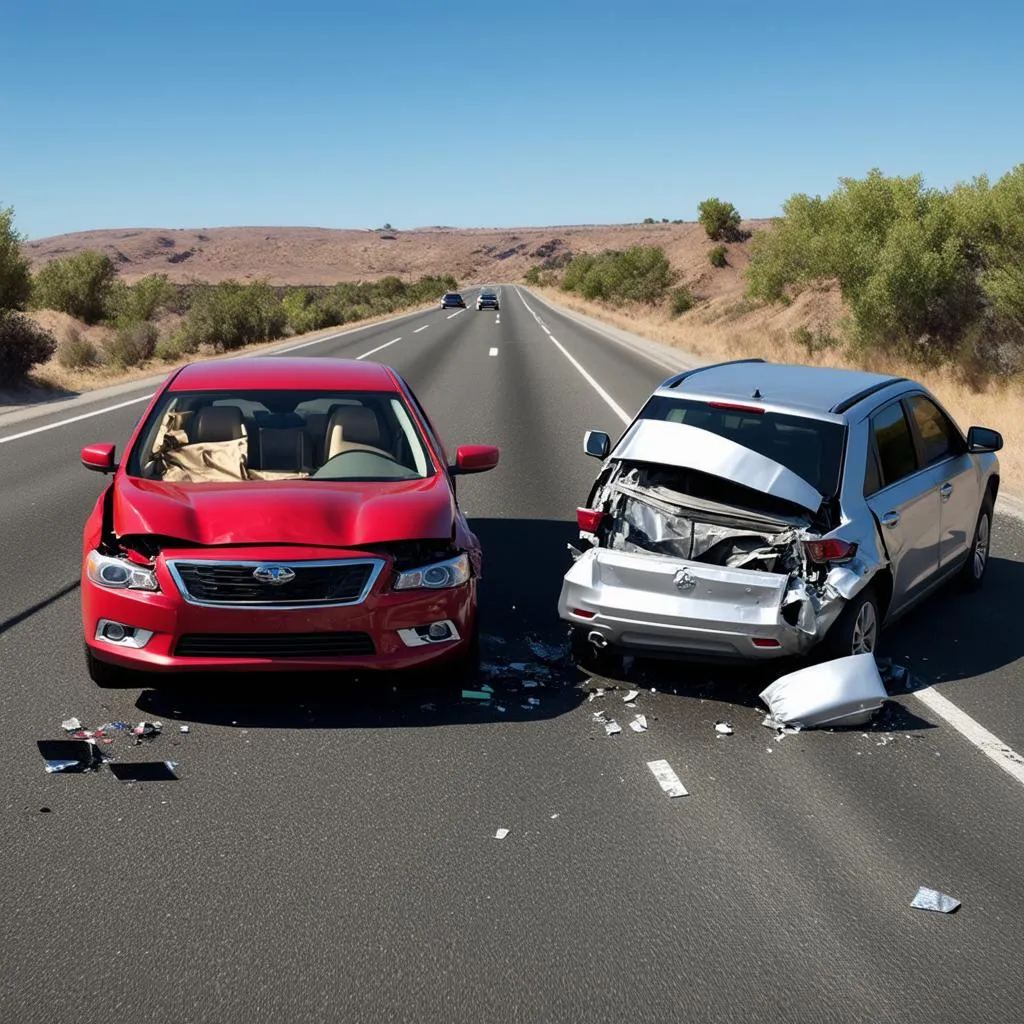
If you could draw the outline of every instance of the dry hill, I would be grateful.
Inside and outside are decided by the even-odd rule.
[[[340,281],[368,281],[392,274],[407,278],[451,272],[463,284],[518,280],[530,267],[548,257],[644,244],[661,245],[672,263],[689,278],[699,277],[707,267],[706,252],[710,245],[702,228],[695,223],[500,229],[349,230],[289,227],[250,227],[195,229],[109,229],[62,235],[26,242],[22,248],[35,270],[53,258],[71,255],[90,249],[105,252],[114,260],[124,280],[131,282],[149,274],[163,273],[176,282],[266,279],[275,284],[328,284]],[[734,274],[709,275],[704,292],[710,296],[735,287]],[[744,247],[736,246],[735,270],[745,265]],[[762,226],[765,222],[748,222],[748,230]]]

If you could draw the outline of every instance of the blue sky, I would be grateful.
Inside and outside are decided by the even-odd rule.
[[[920,173],[940,188],[985,172],[994,179],[1024,159],[1024,11],[1017,3],[844,3],[654,0],[520,0],[509,6],[379,0],[375,3],[180,2],[11,0],[0,35],[0,204],[15,206],[17,227],[32,238],[89,228],[252,225],[379,226],[509,226],[636,221],[647,216],[694,219],[698,201],[713,194],[734,202],[745,216],[771,216],[792,192],[829,193],[840,176],[861,176],[875,165],[890,174]]]

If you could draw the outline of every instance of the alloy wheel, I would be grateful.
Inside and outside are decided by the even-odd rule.
[[[852,647],[851,654],[873,653],[877,637],[877,616],[875,606],[868,600],[860,608],[853,626]]]

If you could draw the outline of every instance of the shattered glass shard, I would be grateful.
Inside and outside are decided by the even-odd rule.
[[[955,911],[961,906],[961,902],[953,897],[936,890],[921,886],[918,890],[911,904],[913,908],[944,913],[951,913]]]

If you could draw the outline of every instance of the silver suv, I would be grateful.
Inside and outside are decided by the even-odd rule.
[[[607,433],[588,431],[584,451],[605,461],[585,507],[577,511],[582,545],[563,581],[558,613],[570,624],[576,658],[598,671],[614,654],[742,660],[805,654],[818,645],[832,657],[874,651],[880,629],[954,576],[970,589],[980,585],[987,569],[993,510],[999,487],[998,451],[1004,442],[996,431],[972,426],[965,436],[926,388],[907,379],[860,372],[742,360],[688,371],[666,380],[648,400],[613,448]]]

